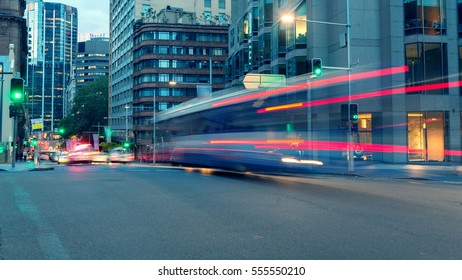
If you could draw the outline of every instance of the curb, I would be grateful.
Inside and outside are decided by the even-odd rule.
[[[46,171],[53,170],[56,168],[52,167],[46,167],[42,168],[34,168],[28,171]]]

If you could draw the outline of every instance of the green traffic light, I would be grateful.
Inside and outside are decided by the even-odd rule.
[[[322,74],[322,59],[318,58],[313,58],[311,61],[312,69],[312,73],[316,76],[321,76]]]
[[[59,128],[58,131],[59,134],[64,134],[65,130],[64,128]]]
[[[37,146],[37,141],[38,143],[37,139],[32,139],[31,142],[31,146],[35,146],[33,147]]]
[[[124,142],[123,145],[124,148],[129,148],[130,144],[129,142]]]
[[[11,80],[10,99],[11,102],[15,103],[19,103],[24,101],[24,80],[20,78],[14,78],[12,79]]]

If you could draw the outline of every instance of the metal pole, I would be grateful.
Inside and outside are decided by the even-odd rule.
[[[347,22],[346,26],[347,36],[347,53],[348,59],[347,63],[348,63],[347,67],[348,77],[348,107],[350,111],[351,97],[351,46],[350,27],[351,29],[350,20],[350,0],[346,0],[346,8]],[[352,128],[352,123],[353,122],[349,121],[348,138],[348,171],[354,171],[353,143]]]
[[[125,107],[126,111],[125,118],[125,131],[126,136],[125,140],[128,141],[128,108],[129,108],[127,104]]]
[[[42,126],[41,131],[44,132],[45,122],[44,117],[45,119],[45,73],[46,51],[45,53],[46,45],[46,16],[46,9],[44,9],[42,22],[43,26],[42,34],[42,87],[41,106],[41,110]]]
[[[153,164],[156,164],[156,94],[157,93],[153,92]]]
[[[3,62],[0,62],[1,68],[1,76],[0,83],[1,81],[0,88],[0,119],[2,119],[2,121],[0,121],[0,142],[2,141],[3,135],[3,125],[2,127],[3,119],[3,94],[4,76],[4,66]]]
[[[53,10],[53,27],[52,54],[52,74],[51,79],[52,77],[51,86],[51,131],[54,131],[54,99],[55,79],[55,40],[54,42],[56,31],[56,10]]]
[[[209,98],[212,98],[212,62],[213,48],[210,48],[210,53],[209,70],[209,83],[210,87],[209,88]]]
[[[12,162],[12,168],[15,168],[16,156],[16,146],[17,128],[17,110],[14,117],[13,135],[13,145]],[[13,106],[16,106],[14,103]]]
[[[308,158],[312,160],[314,158],[313,153],[314,152],[312,146],[312,110],[311,105],[307,107],[307,115],[308,113],[307,120],[307,132],[308,150],[309,156]],[[309,105],[311,101],[311,80],[310,83],[308,84],[307,99]]]

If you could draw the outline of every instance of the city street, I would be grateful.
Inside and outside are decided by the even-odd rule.
[[[35,172],[0,172],[0,259],[42,260],[51,259],[93,260],[144,259],[152,260],[173,259],[216,259],[220,260],[277,259],[462,259],[462,184],[441,181],[394,179],[317,174],[305,177],[281,176],[250,176],[196,169],[187,170],[136,164],[99,165],[56,165],[54,170]]]

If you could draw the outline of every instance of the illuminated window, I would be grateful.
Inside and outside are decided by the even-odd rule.
[[[415,112],[411,113],[408,113],[408,161],[415,161],[426,162],[431,161],[444,161],[445,159],[445,113],[443,112]]]

